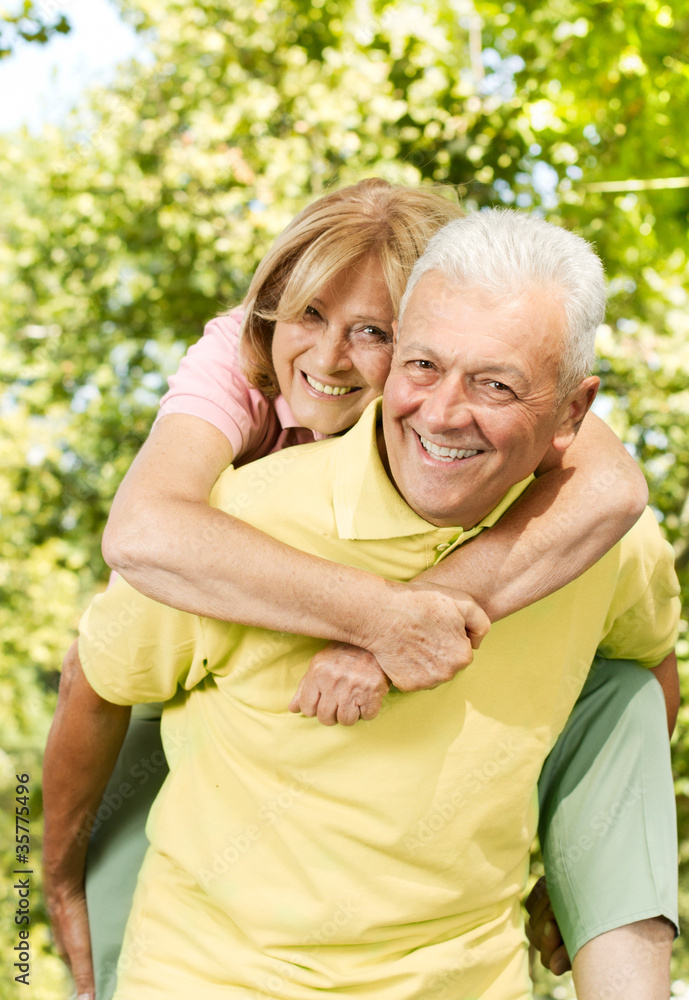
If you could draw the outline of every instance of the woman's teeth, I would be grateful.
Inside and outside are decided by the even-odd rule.
[[[307,381],[309,385],[319,392],[331,395],[344,395],[351,392],[358,387],[352,386],[335,386],[322,384],[311,377],[304,373]]]
[[[442,461],[449,461],[471,457],[478,454],[478,450],[453,449],[439,446],[426,439],[419,435],[420,440],[425,450],[434,457]]]

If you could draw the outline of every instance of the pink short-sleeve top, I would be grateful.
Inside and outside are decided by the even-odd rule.
[[[228,314],[212,320],[206,325],[202,338],[190,348],[180,364],[179,371],[168,380],[169,388],[161,401],[158,417],[175,413],[201,417],[216,427],[228,438],[233,450],[235,465],[241,465],[289,446],[323,439],[323,435],[298,425],[285,398],[281,394],[271,401],[248,382],[241,368],[238,355],[239,333],[244,310],[237,308]]]

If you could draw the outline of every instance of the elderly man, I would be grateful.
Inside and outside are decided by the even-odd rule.
[[[596,650],[656,667],[671,654],[679,615],[671,553],[650,513],[594,567],[565,589],[494,626],[467,670],[436,690],[390,694],[378,719],[352,728],[320,728],[315,719],[290,714],[286,706],[319,641],[193,617],[153,603],[120,581],[93,602],[82,623],[78,659],[70,665],[46,757],[46,825],[48,868],[83,864],[83,819],[98,800],[133,703],[167,699],[162,733],[171,771],[148,822],[151,844],[139,882],[121,959],[117,1000],[257,998],[304,1000],[318,996],[363,996],[385,1000],[419,1000],[435,996],[511,1000],[530,996],[519,901],[536,823],[535,790],[539,771],[580,693]],[[405,581],[496,521],[527,484],[549,447],[567,449],[595,394],[599,380],[589,376],[595,329],[602,315],[603,289],[600,263],[582,240],[537,219],[493,211],[451,224],[436,237],[414,271],[403,305],[393,363],[383,398],[345,436],[292,450],[282,463],[277,490],[254,496],[244,519],[298,548]],[[227,471],[218,482],[213,501],[226,510],[248,491],[253,468]]]

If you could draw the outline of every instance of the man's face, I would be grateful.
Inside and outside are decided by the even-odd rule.
[[[563,342],[565,315],[557,296],[546,288],[528,288],[517,297],[499,299],[476,287],[456,286],[433,270],[422,277],[411,296],[397,337],[390,374],[384,389],[383,426],[389,471],[399,492],[417,514],[435,525],[472,527],[496,505],[510,487],[535,471],[572,411],[568,402],[556,407],[558,362]]]

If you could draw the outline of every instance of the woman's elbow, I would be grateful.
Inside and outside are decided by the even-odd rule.
[[[124,524],[111,514],[104,531],[102,539],[102,555],[107,565],[113,570],[121,574],[147,566],[149,561],[151,536],[145,515],[140,519],[129,518]]]
[[[635,462],[630,461],[629,465],[625,467],[621,481],[616,490],[617,498],[622,516],[626,516],[629,522],[629,529],[637,521],[647,506],[649,499],[649,489],[645,477]]]

